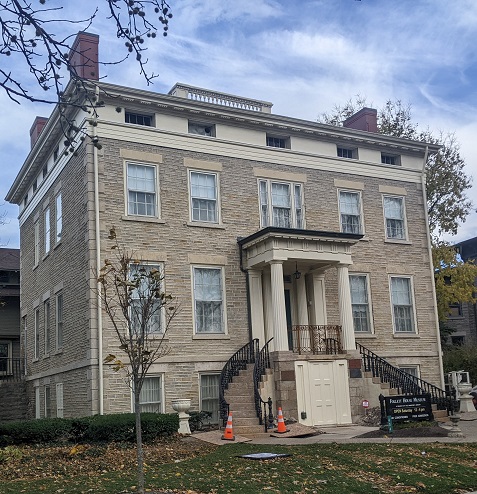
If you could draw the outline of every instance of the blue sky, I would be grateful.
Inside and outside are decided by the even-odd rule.
[[[166,92],[177,82],[273,102],[273,113],[316,121],[320,114],[358,94],[365,96],[372,106],[379,107],[388,99],[399,99],[412,105],[414,118],[421,128],[455,132],[467,165],[467,174],[477,176],[477,154],[473,148],[477,133],[477,7],[476,0],[315,0],[240,0],[169,0],[174,14],[167,39],[159,36],[148,47],[148,68],[161,76],[148,88],[134,59],[119,65],[101,66],[100,73],[108,82]],[[4,197],[29,151],[29,129],[36,115],[49,116],[51,106],[24,102],[19,106],[0,93],[3,116],[0,126],[0,196]],[[102,8],[89,31],[100,34],[100,58],[107,61],[119,59],[124,54],[122,42],[118,41],[104,10],[104,0],[65,3],[59,0],[47,0],[46,6],[67,5],[57,17],[82,19],[98,5]],[[0,244],[19,247],[17,206],[5,204],[0,209],[7,212],[7,224],[0,227]],[[460,241],[477,235],[477,215],[474,210],[456,236],[447,240]],[[21,70],[21,64],[13,57],[1,57],[2,69]],[[79,30],[82,25],[62,25],[60,33],[67,34]],[[469,196],[477,203],[477,177]],[[28,74],[22,70],[25,81]]]

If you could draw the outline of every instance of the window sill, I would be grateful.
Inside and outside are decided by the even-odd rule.
[[[38,263],[34,265],[32,269],[33,271],[37,269],[39,265],[39,263]]]
[[[208,228],[225,230],[226,226],[222,224],[215,223],[199,222],[187,222],[186,225],[190,227],[201,227]]]
[[[32,360],[32,364],[33,363],[39,362],[39,358],[33,358]]]
[[[355,331],[355,339],[361,338],[368,339],[375,339],[377,338],[376,334],[370,333],[356,333]]]
[[[360,239],[359,238],[359,242],[369,242],[371,239],[369,237],[365,236],[363,237]]]
[[[42,258],[42,261],[44,261],[49,257],[50,253],[50,250],[49,252],[45,254]]]
[[[53,248],[54,250],[56,249],[61,245],[62,241],[61,239],[60,241],[56,242]]]
[[[55,352],[54,351],[52,355],[61,355],[63,353],[63,349],[61,347],[59,350],[58,348]]]
[[[207,334],[194,334],[192,337],[193,340],[230,340],[230,336],[227,334],[209,333],[205,333]]]
[[[166,221],[157,217],[138,216],[132,215],[122,215],[121,218],[122,220],[127,221],[144,222],[151,223],[164,224],[167,222]]]
[[[398,244],[408,245],[412,245],[412,242],[408,240],[402,239],[390,239],[386,238],[385,241],[385,243]]]
[[[394,333],[393,336],[395,338],[420,338],[420,335],[416,333]]]

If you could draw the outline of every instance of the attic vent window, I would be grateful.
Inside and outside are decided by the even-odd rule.
[[[188,133],[191,134],[204,136],[211,137],[215,137],[215,127],[214,125],[206,124],[199,123],[189,122],[188,127]]]
[[[152,126],[152,117],[149,115],[134,113],[126,111],[125,114],[125,122],[128,123],[138,125],[148,126]]]
[[[400,161],[399,156],[394,155],[390,155],[383,153],[381,153],[381,163],[384,164],[398,166],[400,165]]]
[[[266,140],[266,144],[268,147],[283,148],[289,148],[289,139],[284,137],[280,137],[270,136],[267,135]]]
[[[337,156],[343,158],[353,159],[357,159],[357,149],[340,147],[338,145],[337,150]]]

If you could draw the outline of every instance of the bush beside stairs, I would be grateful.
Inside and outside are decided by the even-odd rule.
[[[256,413],[254,395],[253,372],[254,368],[254,364],[248,364],[246,369],[240,371],[239,375],[235,376],[225,392],[225,399],[229,404],[233,419],[233,430],[235,435],[256,436],[264,434],[264,426],[259,424],[259,420]],[[262,379],[267,379],[270,374],[266,374]]]

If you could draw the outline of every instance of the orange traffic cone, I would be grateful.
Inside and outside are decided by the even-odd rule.
[[[232,412],[229,412],[228,418],[224,434],[221,438],[223,440],[227,440],[234,441],[235,437],[233,433],[232,418]]]
[[[288,432],[287,428],[286,428],[285,424],[281,407],[279,407],[278,409],[277,426],[277,430],[274,432],[279,433],[284,433]]]

